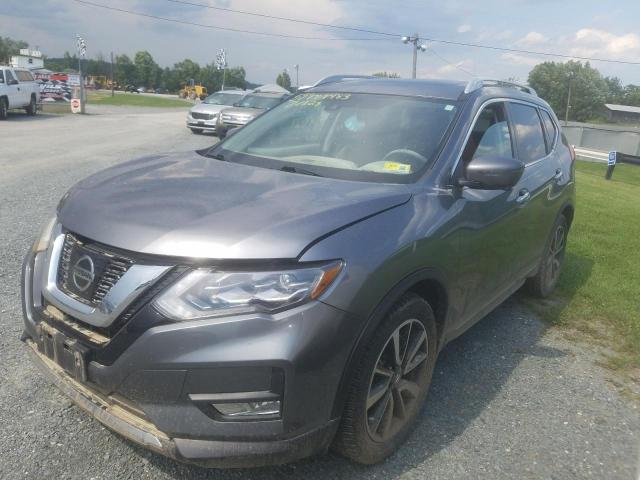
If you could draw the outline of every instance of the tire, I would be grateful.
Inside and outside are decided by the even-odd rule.
[[[37,108],[36,99],[32,94],[29,106],[25,108],[27,115],[31,116],[35,116],[37,112]]]
[[[395,451],[405,440],[415,425],[415,421],[426,399],[437,355],[436,338],[437,332],[434,314],[429,304],[417,295],[409,293],[404,295],[395,305],[377,329],[358,362],[349,388],[341,422],[332,447],[338,453],[360,464],[372,464],[380,462]],[[400,361],[398,364],[396,352],[400,352]],[[401,348],[396,349],[396,337]]]
[[[545,251],[536,275],[528,279],[526,285],[527,291],[532,295],[539,298],[546,298],[553,292],[556,287],[559,280],[565,253],[567,236],[569,229],[568,221],[564,215],[560,215],[554,224],[546,246]]]
[[[192,133],[196,134],[200,134],[204,131],[201,129],[196,128],[192,128],[190,129]]]
[[[0,120],[6,120],[8,117],[8,107],[7,100],[4,98],[0,98]]]

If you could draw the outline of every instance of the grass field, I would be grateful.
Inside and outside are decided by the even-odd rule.
[[[544,303],[531,303],[547,320],[566,326],[573,330],[586,333],[591,340],[609,350],[609,366],[635,372],[640,368],[640,166],[620,164],[616,167],[611,181],[604,180],[606,165],[578,161],[576,170],[577,196],[576,214],[569,237],[565,264],[556,296]]]
[[[169,98],[164,96],[144,95],[133,93],[116,92],[114,96],[111,96],[110,92],[97,92],[93,91],[88,93],[87,101],[89,104],[104,105],[141,106],[142,107],[158,107],[169,108],[167,107],[187,108],[194,105],[191,102],[177,98]]]

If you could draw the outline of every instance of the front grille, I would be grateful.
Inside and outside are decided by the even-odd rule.
[[[66,233],[65,239],[58,267],[58,287],[67,294],[85,303],[96,305],[100,304],[106,295],[127,271],[133,263],[131,260],[89,242],[83,242],[71,233]],[[94,278],[85,290],[81,290],[74,280],[72,270],[79,258],[85,256],[90,257],[94,271]]]
[[[197,112],[192,112],[191,114],[194,119],[210,120],[214,118],[214,115],[212,114]]]

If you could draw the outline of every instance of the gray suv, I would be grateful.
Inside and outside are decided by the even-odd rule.
[[[293,461],[331,448],[365,465],[383,460],[407,438],[425,400],[438,354],[449,341],[462,333],[525,284],[534,295],[547,296],[557,284],[574,210],[574,156],[549,105],[524,86],[492,81],[460,82],[339,78],[291,97],[211,148],[196,152],[150,156],[109,168],[77,184],[60,200],[56,215],[43,230],[26,257],[23,270],[24,340],[31,358],[64,393],[103,424],[147,448],[176,459],[207,466],[250,466]]]

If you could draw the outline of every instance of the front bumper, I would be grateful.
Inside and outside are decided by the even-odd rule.
[[[182,438],[170,438],[142,416],[138,415],[135,410],[126,408],[121,402],[91,389],[75,380],[53,361],[39,352],[35,343],[31,340],[27,340],[27,350],[32,361],[50,381],[54,384],[77,405],[107,427],[128,439],[155,452],[176,460],[208,467],[233,468],[270,465],[289,462],[310,456],[320,450],[328,448],[337,427],[337,421],[333,420],[325,426],[293,438],[277,441],[251,442],[202,440]]]
[[[216,124],[217,122],[215,118],[210,120],[204,120],[194,119],[191,117],[187,117],[186,126],[190,129],[199,129],[205,131],[211,132],[215,132],[216,128]]]
[[[133,441],[174,459],[209,466],[254,466],[288,462],[326,450],[337,427],[334,406],[342,374],[360,327],[356,319],[333,307],[317,301],[274,315],[249,315],[184,322],[167,322],[147,303],[107,342],[97,346],[68,328],[62,332],[89,350],[84,378],[73,377],[37,348],[43,326],[52,322],[41,309],[34,306],[33,282],[34,258],[28,255],[23,271],[23,303],[25,318],[25,340],[34,361],[73,401],[105,425]],[[279,419],[233,420],[218,418],[196,401],[194,397],[217,398],[272,390],[280,395],[282,411]]]

